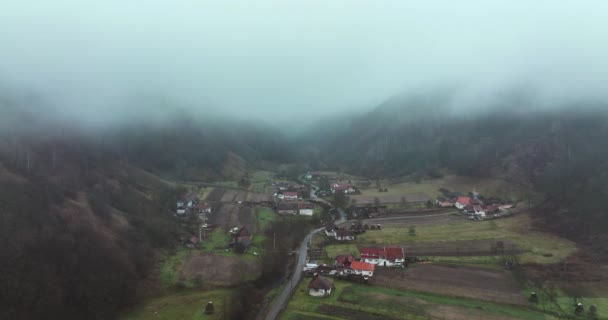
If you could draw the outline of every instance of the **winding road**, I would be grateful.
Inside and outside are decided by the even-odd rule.
[[[298,258],[293,274],[287,285],[283,289],[272,305],[269,309],[264,320],[275,320],[281,311],[286,305],[302,277],[302,271],[306,263],[308,246],[311,239],[314,234],[324,229],[325,228],[319,228],[310,232],[303,240],[300,246]],[[337,208],[340,218],[334,223],[339,224],[346,221],[346,214],[342,208]],[[316,194],[318,187],[311,185],[313,189],[311,193],[311,197],[316,200],[325,202],[329,204],[328,202],[317,197]]]

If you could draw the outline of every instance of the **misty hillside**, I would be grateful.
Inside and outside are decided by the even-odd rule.
[[[0,142],[0,210],[2,214],[0,245],[0,302],[0,319],[27,319],[52,317],[63,319],[110,319],[119,307],[135,300],[144,293],[137,287],[148,273],[154,258],[154,249],[174,242],[175,230],[167,211],[177,196],[176,191],[154,177],[109,156],[100,157],[91,147],[74,140],[40,144],[33,142],[16,144],[3,138]]]
[[[602,233],[608,225],[608,157],[604,143],[608,138],[608,110],[605,105],[584,102],[561,107],[533,108],[534,102],[520,96],[481,108],[453,108],[450,99],[442,95],[432,96],[421,95],[398,100],[391,100],[353,121],[350,125],[331,134],[322,134],[308,141],[320,158],[309,159],[310,163],[318,168],[338,168],[372,177],[381,176],[407,176],[414,180],[441,176],[445,170],[467,176],[480,177],[494,176],[521,186],[522,190],[535,190],[542,196],[535,201],[547,219],[559,218],[551,221],[550,227],[567,232],[574,237],[589,236],[575,231],[584,229],[595,234]]]

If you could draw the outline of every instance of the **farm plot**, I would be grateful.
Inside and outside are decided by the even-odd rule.
[[[380,193],[376,195],[366,195],[366,191],[364,195],[355,195],[350,197],[355,200],[357,204],[370,204],[374,203],[376,198],[380,201],[380,204],[395,204],[402,203],[405,198],[406,203],[422,203],[431,200],[431,198],[428,194],[421,192],[401,194],[392,194],[394,195]]]
[[[422,264],[408,269],[399,269],[377,268],[374,277],[370,280],[371,284],[393,288],[404,289],[451,296],[457,296],[508,304],[527,305],[527,301],[522,294],[522,290],[510,274],[504,270],[498,270],[460,266]]]
[[[254,260],[243,259],[233,256],[224,256],[207,254],[201,255],[193,255],[185,260],[181,269],[180,274],[188,278],[194,278],[200,276],[205,283],[211,283],[219,285],[230,285],[237,284],[243,281],[249,280],[257,277],[261,271],[261,267],[258,261]]]
[[[259,193],[251,192],[247,194],[247,196],[246,201],[255,203],[264,202],[268,202],[272,201],[272,196],[268,194],[263,193]]]
[[[492,256],[504,254],[512,255],[528,252],[511,241],[499,239],[481,239],[479,240],[451,241],[446,241],[427,243],[405,244],[399,245],[403,247],[407,255],[416,256]]]
[[[214,188],[207,196],[205,200],[205,201],[210,202],[217,202],[221,201],[222,198],[226,190],[227,189],[218,188]]]
[[[432,213],[430,214],[410,215],[394,216],[393,215],[385,217],[370,219],[366,219],[361,222],[364,224],[380,224],[384,226],[390,225],[392,227],[435,225],[440,224],[446,224],[460,222],[469,222],[466,217],[456,215],[448,213]]]
[[[219,225],[227,227],[236,226],[242,226],[251,223],[251,213],[252,209],[247,206],[238,205],[233,203],[221,203],[217,208],[215,212],[210,215],[210,223],[215,225]]]
[[[236,199],[240,191],[236,190],[227,190],[229,189],[225,190],[224,194],[221,199],[220,201],[223,202],[233,202],[237,201]]]

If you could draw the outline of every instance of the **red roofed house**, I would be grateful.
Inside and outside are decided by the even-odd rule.
[[[375,268],[374,264],[367,263],[365,262],[353,261],[350,266],[350,270],[349,268],[351,274],[359,275],[363,276],[364,279],[367,279],[372,276]]]
[[[466,206],[471,204],[471,200],[473,200],[469,197],[458,197],[454,205],[457,208],[461,210],[465,208]]]
[[[330,186],[331,192],[334,193],[338,192],[347,193],[351,193],[355,191],[349,184],[343,183],[332,183]]]
[[[344,267],[348,268],[352,262],[356,261],[355,260],[354,256],[351,254],[346,254],[342,255],[339,255],[335,257],[334,266],[339,268]]]
[[[405,254],[403,248],[399,247],[362,247],[360,250],[360,256],[362,261],[376,265],[383,266],[400,266],[404,264],[405,260]]]

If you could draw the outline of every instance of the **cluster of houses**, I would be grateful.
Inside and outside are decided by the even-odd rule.
[[[309,202],[303,201],[303,197],[308,193],[309,194],[310,190],[308,186],[283,182],[275,184],[277,191],[275,194],[275,209],[278,214],[285,215],[298,215],[313,216],[315,205]]]
[[[356,192],[356,191],[350,184],[346,183],[335,182],[330,184],[330,189],[331,193],[343,193],[347,194]]]
[[[212,212],[212,208],[209,204],[205,203],[200,203],[197,196],[192,194],[189,194],[184,197],[180,199],[176,202],[176,214],[179,216],[183,216],[189,214],[208,214]]]
[[[500,205],[492,204],[493,205],[486,204],[480,199],[475,196],[471,197],[467,196],[458,196],[450,198],[438,197],[436,200],[436,204],[441,207],[454,207],[474,217],[482,219],[489,217],[491,215],[496,215],[514,206],[511,204],[504,204]]]
[[[330,276],[351,278],[353,277],[362,279],[366,281],[373,276],[376,266],[381,267],[401,267],[405,265],[406,260],[412,257],[406,257],[403,247],[360,247],[360,259],[355,258],[353,254],[343,254],[335,257],[333,268],[329,273]],[[329,296],[333,287],[332,282],[328,279],[316,273],[315,274],[309,284],[309,295],[319,297]],[[317,271],[317,265],[313,264],[308,264],[307,269]]]

